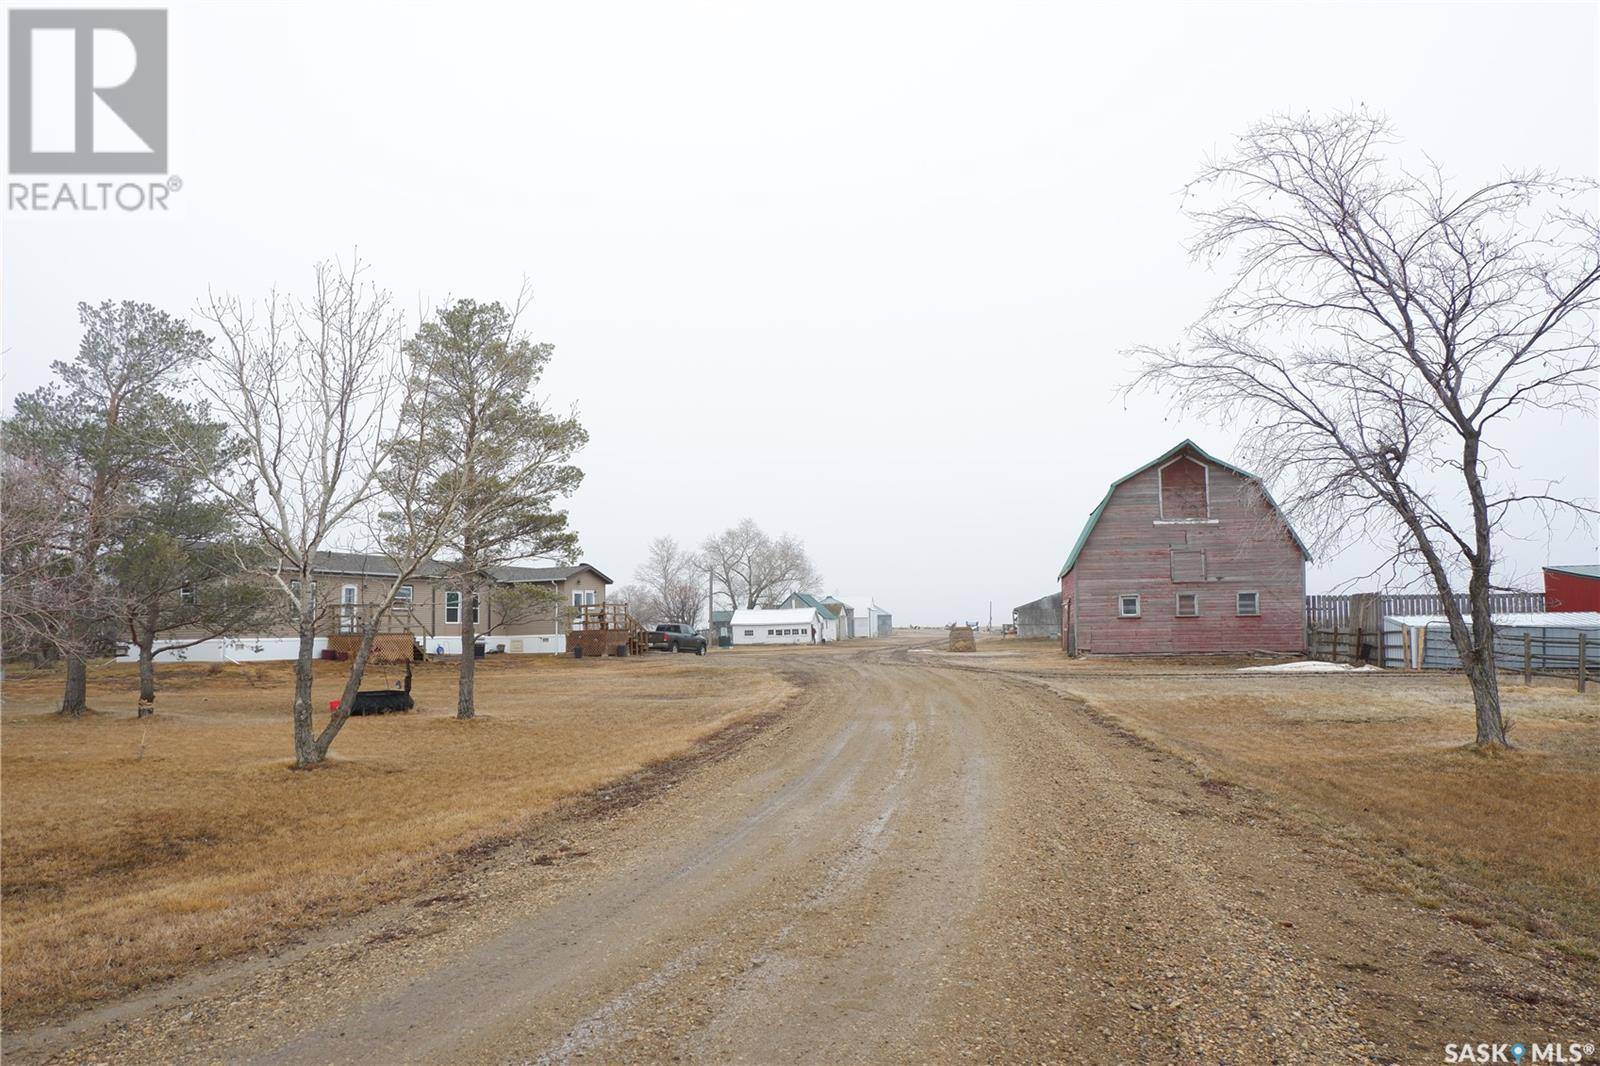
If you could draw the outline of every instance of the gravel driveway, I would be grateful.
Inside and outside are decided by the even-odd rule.
[[[229,964],[57,1029],[8,1036],[7,1061],[373,1063],[708,1061],[1439,1062],[1446,1042],[1596,1039],[1595,988],[1540,957],[1517,956],[1446,918],[1362,886],[1362,861],[1336,838],[1235,789],[1202,783],[1180,762],[1097,720],[1072,700],[1021,678],[930,661],[899,641],[774,653],[803,688],[783,714],[740,730],[707,756],[574,807],[542,829],[449,875],[436,893],[342,927],[276,956]],[[738,670],[752,655],[708,656],[706,668]]]

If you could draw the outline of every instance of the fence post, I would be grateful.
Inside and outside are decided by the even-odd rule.
[[[1532,677],[1531,633],[1524,632],[1523,637],[1523,679],[1525,685],[1531,685]]]
[[[1352,654],[1352,664],[1360,664],[1364,658],[1364,653],[1363,638],[1364,632],[1361,627],[1357,627],[1355,631],[1355,642]]]
[[[1581,694],[1586,691],[1587,677],[1586,652],[1586,633],[1580,631],[1578,635],[1578,690]]]

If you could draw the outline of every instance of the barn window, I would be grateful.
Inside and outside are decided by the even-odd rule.
[[[1259,594],[1253,591],[1237,593],[1236,602],[1236,613],[1240,616],[1256,616],[1260,615],[1259,604]]]
[[[753,629],[746,629],[743,631],[743,635],[749,637],[755,635]]]
[[[1167,520],[1205,519],[1209,517],[1208,496],[1208,472],[1205,466],[1185,456],[1181,456],[1159,469],[1158,473],[1160,488],[1160,518]]]
[[[1198,603],[1198,594],[1193,592],[1177,593],[1175,613],[1177,617],[1195,617],[1199,616]]]
[[[1136,618],[1141,616],[1140,603],[1140,596],[1136,594],[1126,594],[1119,597],[1119,616],[1125,618]]]

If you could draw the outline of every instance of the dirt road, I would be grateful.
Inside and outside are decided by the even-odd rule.
[[[1475,931],[1360,886],[1360,859],[1285,814],[1227,788],[1207,788],[1177,760],[1138,744],[1067,699],[1019,679],[925,661],[902,642],[783,653],[804,694],[782,714],[684,772],[624,789],[552,824],[547,834],[492,853],[444,890],[274,957],[233,965],[61,1028],[7,1038],[7,1060],[304,1063],[659,1061],[822,1062],[995,1060],[1317,1062],[1441,1062],[1445,1042],[1522,1039],[1595,1040],[1594,990],[1544,959],[1511,955]],[[709,657],[707,669],[739,669],[746,656]]]

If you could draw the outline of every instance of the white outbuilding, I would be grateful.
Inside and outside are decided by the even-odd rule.
[[[732,643],[736,645],[763,644],[816,644],[824,630],[822,617],[814,607],[775,609],[746,609],[734,611],[731,623]]]
[[[871,596],[837,595],[829,598],[852,607],[853,630],[849,635],[854,638],[871,638],[890,635],[892,628],[892,619],[889,612],[877,605]]]

